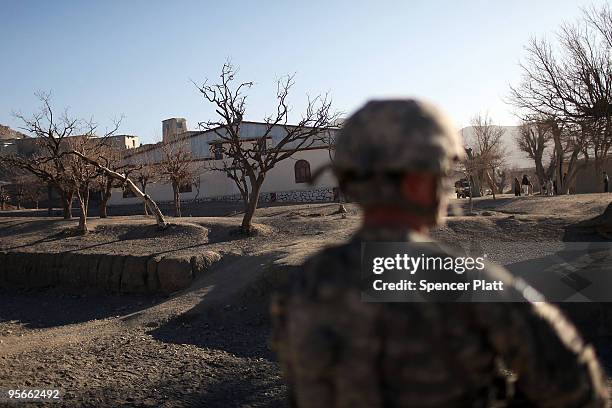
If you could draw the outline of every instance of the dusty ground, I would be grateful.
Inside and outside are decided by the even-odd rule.
[[[77,222],[44,218],[0,217],[0,249],[26,251],[77,251],[147,254],[161,252],[192,252],[204,249],[218,251],[224,258],[188,290],[170,298],[113,296],[96,293],[73,293],[57,289],[40,292],[0,292],[0,387],[59,388],[64,390],[64,406],[105,406],[220,407],[243,406],[262,407],[283,406],[285,388],[276,363],[267,346],[269,330],[265,312],[266,294],[264,277],[270,271],[298,264],[322,246],[345,240],[359,224],[360,215],[356,207],[349,205],[346,219],[335,213],[336,204],[312,204],[259,209],[256,221],[262,233],[257,237],[237,238],[231,230],[240,223],[240,214],[230,217],[198,217],[169,220],[175,225],[160,236],[149,218],[139,217],[90,220],[92,232],[85,237],[72,236],[67,231]],[[453,216],[432,234],[438,239],[453,245],[478,242],[497,262],[506,263],[517,260],[515,254],[507,254],[507,241],[539,244],[527,245],[520,257],[532,258],[572,237],[567,235],[566,226],[598,214],[612,199],[612,195],[595,194],[567,197],[522,197],[504,196],[495,202],[485,199],[474,200],[475,216]],[[605,342],[597,347],[606,358],[609,348]],[[454,201],[467,212],[467,200]]]

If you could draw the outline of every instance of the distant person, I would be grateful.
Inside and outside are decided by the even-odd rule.
[[[555,193],[555,187],[551,178],[548,178],[547,181],[547,188],[548,194],[549,196],[553,196]]]
[[[514,179],[514,190],[515,196],[521,196],[521,187],[520,182],[516,176]]]
[[[529,195],[529,191],[530,181],[527,175],[525,174],[524,173],[521,184],[522,186],[523,194],[527,196]]]
[[[561,185],[563,189],[566,189],[567,175],[567,173],[564,173],[561,181]],[[567,194],[570,194],[569,188],[567,188]]]
[[[606,193],[610,192],[609,191],[609,178],[606,171],[603,172],[604,191]]]

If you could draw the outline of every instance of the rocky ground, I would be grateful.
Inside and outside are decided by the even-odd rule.
[[[61,289],[38,291],[0,291],[0,388],[61,388],[64,393],[63,407],[92,406],[230,407],[234,406],[269,407],[284,406],[285,388],[276,362],[268,347],[269,326],[266,314],[267,295],[274,283],[271,273],[296,265],[323,246],[345,240],[359,226],[360,214],[356,207],[349,205],[346,217],[336,213],[337,204],[310,204],[259,209],[256,220],[261,234],[248,238],[238,237],[231,232],[240,222],[240,214],[228,217],[193,217],[170,220],[175,226],[161,235],[156,232],[151,219],[143,217],[114,217],[104,220],[90,220],[91,233],[83,238],[69,233],[76,222],[48,218],[0,217],[0,250],[39,251],[78,251],[145,255],[162,252],[189,253],[205,250],[218,251],[224,257],[187,290],[172,296],[120,296]],[[468,215],[467,200],[453,200],[465,215],[454,215],[432,234],[438,239],[452,245],[471,245],[476,241],[496,261],[506,264],[517,261],[517,253],[508,253],[509,242],[528,243],[520,255],[521,259],[537,258],[572,238],[567,227],[601,212],[612,198],[603,194],[560,197],[525,197],[503,196],[494,202],[488,198],[474,200],[474,215]],[[597,350],[608,361],[608,343],[604,338]]]

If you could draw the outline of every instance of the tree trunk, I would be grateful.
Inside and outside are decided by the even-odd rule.
[[[260,190],[264,180],[258,179],[251,187],[251,191],[241,226],[241,230],[243,233],[250,234],[252,233],[252,219],[257,208],[259,197]]]
[[[141,181],[141,185],[142,191],[145,195],[146,193],[146,187],[147,183]],[[147,216],[149,215],[148,212],[147,204],[145,201],[144,206],[144,215]]]
[[[107,195],[103,195],[100,202],[99,209],[100,214],[99,215],[100,218],[106,218],[108,217],[107,212],[107,207],[108,197],[105,196]]]
[[[73,150],[72,153],[83,159],[88,163],[93,165],[105,172],[109,176],[121,181],[126,184],[134,194],[142,199],[156,217],[156,221],[159,228],[163,229],[167,228],[167,224],[161,211],[157,205],[149,196],[145,194],[126,176],[111,170],[101,165],[97,162],[78,152]]]
[[[540,155],[536,155],[535,160],[536,173],[538,178],[538,183],[540,187],[541,191],[541,187],[544,183],[545,177],[546,179],[544,167],[542,161],[542,154],[538,154]]]
[[[578,161],[580,152],[580,148],[574,148],[567,167],[567,172],[564,172],[561,177],[562,181],[561,186],[562,184],[562,194],[566,195],[570,193],[569,191],[570,187],[574,180],[577,173],[578,167]]]
[[[558,192],[563,192],[564,190],[563,174],[564,156],[565,153],[562,140],[561,141],[562,132],[561,128],[553,121],[552,126],[552,133],[553,137],[556,160],[555,178],[557,181],[557,188]]]
[[[80,210],[79,218],[78,231],[82,234],[86,234],[88,231],[87,220],[88,204],[89,190],[88,188],[84,191],[79,191],[77,194]]]
[[[108,179],[101,197],[99,210],[100,212],[100,218],[107,218],[107,205],[112,193],[112,179],[108,178]]]
[[[167,228],[167,224],[163,215],[157,204],[146,194],[139,190],[133,182],[129,178],[125,177],[122,180],[126,183],[132,192],[138,197],[142,198],[146,206],[150,209],[151,213],[155,215],[157,224],[160,229],[163,229]]]
[[[180,195],[179,188],[177,184],[173,183],[172,187],[173,187],[174,198],[175,216],[177,217],[181,217],[181,212]]]
[[[595,171],[595,176],[598,181],[596,184],[598,186],[597,188],[600,192],[604,192],[604,188],[603,183],[601,180],[603,180],[603,168],[604,166],[603,159],[597,157],[594,163]]]
[[[487,184],[488,184],[491,190],[493,200],[497,199],[496,198],[496,194],[495,196],[496,190],[496,186],[494,181],[489,172],[490,171],[485,171],[485,176],[487,180]]]
[[[71,219],[72,217],[72,203],[74,196],[74,192],[71,191],[69,192],[62,191],[61,194],[62,203],[63,211],[63,218],[66,219]]]
[[[49,184],[47,185],[47,189],[48,209],[48,215],[49,217],[52,216],[53,207],[52,196],[52,186],[53,185]]]

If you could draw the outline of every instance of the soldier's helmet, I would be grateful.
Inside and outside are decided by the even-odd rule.
[[[343,190],[351,198],[363,204],[397,199],[397,192],[390,187],[388,181],[397,180],[398,176],[410,172],[428,172],[445,175],[451,171],[457,161],[462,159],[465,154],[458,132],[448,119],[440,111],[430,104],[422,101],[407,99],[403,100],[392,100],[370,101],[355,113],[345,122],[337,140],[333,168]]]

